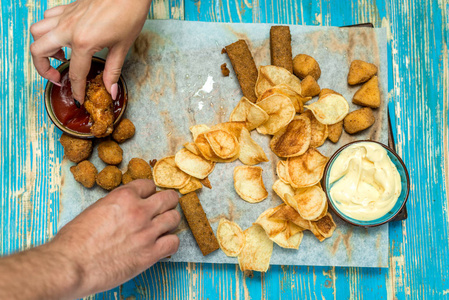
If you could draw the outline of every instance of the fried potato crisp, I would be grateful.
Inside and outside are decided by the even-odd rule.
[[[288,97],[289,97],[293,104],[297,113],[299,113],[303,112],[303,104],[311,99],[311,97],[303,97],[293,90],[288,86],[284,84],[280,84],[280,85],[275,86],[268,89],[257,99],[256,103],[260,102],[265,99],[273,95],[280,94],[284,95]]]
[[[272,188],[275,192],[283,201],[285,203],[289,205],[292,205],[293,203],[286,202],[290,199],[287,199],[286,194],[287,194],[293,197],[295,193],[295,189],[289,184],[282,181],[283,180],[277,179],[279,180],[276,180],[272,187]]]
[[[287,126],[275,133],[270,142],[270,147],[275,154],[280,157],[290,157],[297,156],[301,155],[306,152],[310,145],[311,139],[311,123],[309,118],[301,115],[297,118],[291,121]]]
[[[233,158],[232,157],[239,153],[239,144],[237,138],[230,133],[226,131],[222,130],[212,130],[205,133],[204,134],[207,141],[211,147],[214,153],[219,157],[223,159]]]
[[[267,79],[269,83],[273,86],[284,84],[288,86],[297,93],[301,95],[301,83],[299,79],[287,70],[281,67],[269,65],[267,66],[260,66],[259,72]]]
[[[293,71],[295,75],[302,79],[309,75],[313,77],[316,81],[320,78],[321,74],[321,70],[317,61],[312,57],[306,54],[299,54],[294,58],[293,63]]]
[[[239,153],[238,151],[235,156],[232,157],[227,159],[223,159],[216,155],[208,141],[205,137],[205,133],[200,133],[195,140],[195,144],[198,149],[201,153],[202,156],[207,160],[209,160],[215,162],[231,162],[237,159],[238,159]]]
[[[303,238],[303,234],[302,229],[298,226],[290,222],[287,222],[287,226],[285,230],[276,235],[272,237],[269,238],[279,246],[283,248],[292,249],[299,249],[300,244]]]
[[[238,140],[240,136],[240,134],[243,128],[246,128],[246,122],[242,121],[233,121],[231,122],[226,122],[217,124],[211,127],[210,130],[222,130],[226,131],[230,133]]]
[[[374,124],[375,118],[372,109],[368,107],[365,107],[354,111],[348,114],[344,119],[344,128],[347,133],[352,134],[362,131],[368,128]]]
[[[301,89],[302,91],[301,96],[306,97],[313,97],[319,94],[321,89],[319,85],[316,81],[311,75],[307,75],[301,82]]]
[[[336,143],[337,143],[341,136],[343,129],[343,120],[341,121],[331,125],[328,125],[328,138],[331,142]]]
[[[309,109],[302,114],[300,115],[308,117],[311,123],[311,136],[310,147],[319,147],[324,144],[325,141],[328,135],[328,126],[319,122],[314,115]]]
[[[265,188],[262,177],[262,168],[254,166],[239,166],[235,167],[233,176],[234,180],[234,186],[236,191],[242,199],[250,203],[258,203],[267,198],[268,194],[267,190]]]
[[[276,170],[277,174],[281,181],[282,181],[285,183],[289,183],[288,173],[286,163],[286,161],[281,160],[279,161],[278,161]]]
[[[373,76],[370,80],[363,85],[354,95],[352,101],[355,104],[363,106],[367,106],[372,108],[376,108],[380,107],[381,100],[380,96],[380,92],[378,82],[378,76]]]
[[[178,168],[175,162],[175,156],[169,156],[158,160],[153,169],[153,176],[155,184],[160,187],[172,188],[179,189],[185,186],[190,180],[191,176],[185,173]]]
[[[331,125],[336,123],[344,119],[344,117],[348,114],[349,110],[349,105],[344,97],[336,94],[327,94],[320,98],[315,102],[305,107],[311,110],[317,120],[321,123],[327,125]]]
[[[273,243],[266,234],[264,229],[258,225],[253,225],[244,231],[245,239],[245,243],[243,248],[238,257],[239,266],[241,271],[251,270],[254,271],[265,272],[268,270],[271,257],[273,249]]]
[[[270,216],[270,218],[283,220],[291,222],[304,230],[309,230],[310,228],[310,221],[306,220],[303,218],[301,216],[292,206],[288,205],[282,205],[281,207]],[[293,198],[292,194],[289,198]],[[294,200],[289,200],[292,201]]]
[[[330,213],[326,213],[326,215],[318,220],[317,221],[313,221],[311,222],[317,232],[318,231],[323,237],[327,238],[330,238],[336,228],[336,225]]]
[[[279,208],[279,206],[271,208],[270,208],[265,211],[261,214],[259,216],[255,222],[254,224],[256,224],[262,227],[270,238],[278,234],[283,231],[287,228],[287,222],[283,220],[276,219],[270,218],[271,215],[276,212]]]
[[[256,143],[251,137],[250,132],[245,128],[241,131],[240,138],[240,145],[239,160],[246,165],[255,165],[261,162],[267,162],[268,160],[266,155],[261,146]]]
[[[289,124],[292,119],[294,118],[296,111],[291,101],[287,96],[281,95],[273,95],[256,104],[259,106],[269,115],[268,121],[258,127],[257,131],[262,134],[274,134],[284,127]]]
[[[373,64],[369,63],[359,60],[355,60],[351,63],[348,75],[348,84],[350,85],[354,85],[368,81],[371,77],[377,74],[378,68]]]
[[[201,152],[200,151],[196,145],[194,144],[196,143],[187,142],[189,143],[185,143],[183,146],[188,150],[194,154],[198,156],[202,156]]]
[[[193,140],[195,141],[199,134],[209,131],[210,129],[207,125],[203,124],[198,124],[193,126],[192,126],[189,128],[192,134]]]
[[[256,82],[255,93],[257,97],[259,97],[268,89],[272,87],[272,85],[264,75],[260,72],[260,67],[258,73],[258,78]]]
[[[203,179],[207,177],[214,169],[215,163],[207,160],[191,152],[185,148],[183,148],[177,152],[175,156],[175,162],[179,169],[188,174],[194,177],[199,179]]]
[[[262,109],[258,106],[249,101],[247,98],[243,97],[238,104],[231,113],[230,117],[230,121],[242,121],[246,122],[246,126],[249,131],[253,130],[267,121],[269,117],[267,113]]]
[[[294,207],[304,220],[315,220],[319,218],[323,213],[327,213],[327,199],[325,194],[323,190],[318,186],[316,185],[311,187],[303,188],[297,191],[293,198],[296,203],[296,207]]]
[[[202,185],[200,181],[196,178],[192,176],[191,177],[187,184],[178,190],[182,194],[187,194],[191,192],[195,191],[202,188]]]
[[[309,148],[306,153],[300,156],[293,157],[287,158],[287,166],[288,174],[292,187],[296,188],[307,187],[312,186],[316,184],[321,180],[328,158],[323,155],[317,150],[313,148]]]
[[[217,230],[217,237],[219,245],[222,250],[227,256],[231,257],[235,257],[239,255],[243,248],[245,244],[245,236],[242,230],[238,224],[223,218],[221,218]]]
[[[200,180],[200,181],[202,184],[204,186],[210,189],[212,189],[212,187],[208,177],[205,178]]]

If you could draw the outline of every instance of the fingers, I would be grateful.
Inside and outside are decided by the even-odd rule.
[[[146,198],[150,197],[152,195],[156,192],[156,187],[154,183],[154,181],[146,179],[138,179],[140,180],[136,180],[132,181],[125,186],[127,186],[135,190],[140,197],[145,199]]]
[[[31,25],[30,27],[30,31],[35,41],[36,41],[41,37],[46,34],[57,26],[59,21],[59,18],[47,18],[49,19],[44,19],[38,22]]]
[[[111,95],[114,101],[116,99],[117,93],[117,83],[120,77],[121,71],[128,49],[123,49],[117,46],[110,48],[106,61],[103,78],[104,83],[106,88]]]
[[[77,51],[76,49],[72,49],[72,53],[70,62],[69,75],[70,80],[72,88],[72,92],[74,99],[80,102],[82,105],[84,102],[86,83],[86,78],[90,70],[92,57],[89,53],[81,51]]]
[[[67,7],[69,5],[60,5],[49,9],[44,12],[44,18],[50,18],[58,16],[62,14]]]
[[[170,256],[176,253],[179,247],[180,242],[179,237],[173,234],[169,234],[171,235],[166,235],[159,238],[156,242],[156,251],[159,257],[162,258],[169,256]]]
[[[172,210],[167,211],[157,216],[152,220],[153,228],[153,234],[157,236],[161,236],[177,228],[180,222],[181,218],[179,212],[176,210],[172,209]]]
[[[50,34],[46,34],[30,45],[30,51],[32,55],[34,64],[36,69],[41,76],[49,80],[56,82],[60,82],[60,74],[55,68],[51,67],[48,57],[52,56],[60,50],[61,46],[52,38]]]
[[[65,53],[64,50],[60,49],[59,51],[55,53],[52,57],[53,57],[61,61],[67,61],[65,57]]]
[[[151,218],[152,218],[169,210],[173,209],[177,206],[179,198],[176,192],[172,190],[169,190],[156,193],[147,199],[145,200],[145,204],[148,208],[148,209],[152,211]]]

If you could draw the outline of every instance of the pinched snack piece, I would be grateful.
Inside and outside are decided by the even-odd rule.
[[[185,148],[183,148],[177,152],[175,156],[175,162],[178,167],[179,168],[186,173],[194,177],[199,179],[203,179],[207,177],[214,169],[215,163],[207,160],[200,156],[193,153]]]
[[[344,128],[346,132],[350,134],[354,134],[361,131],[366,129],[373,125],[375,121],[375,118],[372,109],[368,107],[365,107],[354,111],[348,114],[344,119]]]
[[[289,201],[286,196],[287,194],[293,197],[295,193],[295,189],[288,183],[286,183],[283,181],[279,179],[277,180],[276,180],[272,187],[272,188],[275,192],[281,199],[284,203],[289,205],[293,205],[293,203],[289,203],[288,201]]]
[[[303,238],[303,229],[291,222],[287,222],[287,226],[285,230],[276,235],[272,237],[269,238],[279,246],[283,248],[290,249],[299,249],[300,244]]]
[[[343,129],[343,120],[339,122],[331,125],[328,125],[328,138],[331,142],[336,143],[337,143],[341,136]]]
[[[152,179],[152,172],[151,167],[145,160],[138,158],[133,158],[129,161],[128,165],[128,169],[126,173],[127,173],[131,176],[132,180],[141,179]]]
[[[86,160],[85,160],[70,168],[70,170],[73,175],[75,180],[82,184],[84,187],[88,188],[92,188],[95,184],[96,176],[98,172],[95,166],[90,162]]]
[[[330,125],[334,124],[342,120],[348,114],[349,110],[349,105],[344,97],[340,95],[334,94],[327,94],[320,98],[315,102],[305,107],[310,110],[311,110],[315,117],[319,122],[323,124]]]
[[[269,115],[269,119],[263,124],[258,127],[257,131],[262,134],[274,134],[284,127],[289,124],[294,117],[296,112],[295,108],[292,102],[289,97],[280,94],[276,94],[269,97],[256,104],[260,107]]]
[[[283,84],[287,85],[291,89],[297,93],[301,95],[301,83],[299,79],[290,72],[284,68],[271,65],[266,66],[261,66],[258,71],[267,79],[271,87]],[[259,95],[266,91],[264,90],[260,90]]]
[[[291,36],[289,26],[272,26],[270,30],[270,44],[271,60],[271,64],[276,66],[283,67],[291,73],[293,73],[292,49],[291,44]]]
[[[307,187],[312,186],[316,184],[321,180],[328,158],[320,153],[319,151],[313,148],[309,148],[306,153],[300,156],[293,157],[287,158],[287,165],[288,175],[290,180],[290,184],[295,188]]]
[[[325,141],[328,136],[328,125],[323,124],[317,120],[311,110],[307,110],[302,114],[300,115],[309,118],[311,125],[311,136],[310,147],[319,147],[324,144]],[[298,118],[300,117],[296,117],[294,118]]]
[[[86,111],[90,114],[93,124],[90,130],[93,135],[98,138],[108,136],[113,132],[114,114],[113,100],[111,96],[104,85],[103,78],[103,71],[91,81],[89,83],[86,90],[86,95],[84,105]]]
[[[97,185],[98,185],[104,189],[109,191],[119,186],[122,180],[122,174],[120,170],[115,166],[106,166],[102,171],[98,173],[96,177],[96,181]]]
[[[202,188],[202,185],[200,181],[196,178],[192,176],[190,179],[190,181],[183,187],[179,189],[179,192],[182,194],[186,194],[190,193]]]
[[[313,97],[319,94],[321,89],[316,80],[311,75],[307,75],[301,82],[301,96],[306,97]]]
[[[287,226],[287,222],[278,219],[270,218],[271,215],[277,211],[280,207],[281,206],[276,206],[278,207],[273,207],[268,209],[258,216],[257,220],[253,223],[262,227],[270,238],[276,235],[285,230]]]
[[[323,190],[319,186],[315,185],[310,187],[298,189],[293,197],[294,198],[287,201],[292,202],[296,205],[292,207],[300,214],[303,219],[308,220],[315,220],[319,219],[322,215],[327,213],[327,199],[325,194]],[[291,197],[290,195],[286,195],[287,198]]]
[[[270,88],[266,90],[265,91],[257,100],[256,104],[273,95],[281,94],[282,95],[289,97],[293,104],[297,113],[302,113],[303,111],[303,104],[308,101],[312,99],[311,97],[303,97],[289,87],[289,86],[285,84],[281,84]]]
[[[353,103],[358,105],[365,106],[373,108],[377,108],[380,107],[381,100],[380,96],[380,92],[378,84],[378,76],[373,76],[370,80],[363,85],[354,95],[352,101]]]
[[[71,161],[77,163],[82,161],[88,159],[92,152],[93,147],[92,144],[92,140],[81,139],[70,136],[64,133],[60,138],[60,142],[64,149],[64,155]]]
[[[129,139],[133,137],[135,133],[135,127],[133,123],[128,119],[122,119],[118,125],[115,128],[112,134],[112,138],[119,143],[122,143]]]
[[[368,81],[371,77],[377,74],[378,69],[376,65],[359,60],[355,60],[351,63],[348,75],[348,84],[350,85],[354,85]]]
[[[321,75],[321,70],[317,61],[312,57],[306,54],[298,54],[293,60],[293,73],[301,79],[303,79],[308,75],[312,76],[315,80],[319,79]]]
[[[262,177],[262,168],[254,166],[239,166],[234,168],[234,186],[237,193],[242,199],[250,203],[257,203],[262,201],[268,197],[268,193],[264,185]]]
[[[119,145],[116,142],[112,141],[105,141],[101,143],[100,143],[98,147],[98,155],[101,160],[105,163],[111,165],[116,165],[121,163],[123,158],[123,151]]]
[[[301,115],[297,118],[293,120],[285,127],[277,132],[273,137],[270,142],[270,147],[275,154],[280,157],[291,157],[301,155],[306,152],[310,145],[311,137],[311,124],[309,118]]]
[[[262,109],[258,106],[251,102],[247,98],[243,97],[232,112],[230,116],[230,121],[242,121],[246,123],[246,128],[250,131],[256,128],[261,125],[267,121],[269,117],[267,113]]]
[[[179,189],[185,186],[190,180],[191,176],[185,173],[178,168],[175,162],[175,156],[168,156],[158,161],[155,165],[153,171],[153,176],[155,184],[160,187],[172,188]]]
[[[221,218],[217,229],[217,237],[219,245],[222,250],[227,256],[231,257],[235,257],[239,255],[244,246],[245,242],[245,236],[240,226],[236,223],[223,218]]]
[[[285,183],[289,183],[287,165],[286,167],[286,162],[287,161],[282,160],[278,161],[276,169],[277,174],[281,181],[282,181]]]
[[[245,242],[244,246],[242,250],[238,256],[238,260],[239,266],[241,271],[251,270],[252,271],[266,272],[268,270],[271,257],[273,250],[273,241],[269,239],[265,231],[261,226],[257,225],[253,225],[244,231],[245,238]]]
[[[261,146],[256,143],[251,137],[250,132],[245,128],[241,131],[240,138],[240,145],[239,160],[246,165],[255,165],[261,162],[267,162],[268,160],[266,155]]]
[[[204,135],[207,141],[211,147],[214,153],[219,157],[223,159],[228,159],[233,157],[239,153],[239,145],[238,141],[236,137],[230,133],[224,130],[212,130],[204,133]]]
[[[274,219],[285,220],[293,223],[304,230],[310,230],[310,222],[301,217],[301,216],[292,206],[288,205],[282,205],[277,211],[273,213],[270,217]],[[293,195],[289,194],[291,197],[288,198],[293,199]]]

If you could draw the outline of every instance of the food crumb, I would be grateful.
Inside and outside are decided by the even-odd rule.
[[[152,161],[151,159],[149,163],[151,167],[154,167],[157,162],[157,160],[156,159],[152,159]]]
[[[229,76],[230,72],[230,71],[227,67],[226,65],[228,64],[225,63],[221,65],[221,71],[224,77],[225,75],[225,77]]]
[[[224,48],[222,48],[221,53],[222,54],[228,53],[227,52],[225,48]]]

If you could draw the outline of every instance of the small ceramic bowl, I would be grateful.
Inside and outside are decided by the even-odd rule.
[[[361,140],[359,141],[351,142],[338,149],[329,160],[325,168],[322,181],[322,186],[328,200],[329,205],[336,215],[345,221],[353,225],[364,227],[372,227],[379,226],[393,220],[404,207],[408,198],[410,187],[410,181],[408,172],[402,159],[389,147],[379,142],[368,140]],[[346,215],[342,212],[334,205],[334,201],[330,195],[329,191],[331,186],[329,182],[330,171],[336,159],[341,153],[345,149],[349,146],[361,142],[377,143],[387,150],[388,156],[396,167],[400,175],[401,181],[401,193],[394,207],[387,213],[378,219],[367,221],[357,220]]]
[[[89,132],[80,132],[67,127],[58,119],[53,109],[52,100],[52,90],[55,86],[52,82],[48,81],[46,85],[45,92],[45,105],[47,113],[50,118],[55,125],[58,128],[65,133],[78,138],[89,139],[95,137]],[[119,86],[119,91],[123,90],[123,102],[121,110],[114,122],[114,125],[118,124],[125,112],[127,107],[128,99],[128,93],[126,84],[124,79],[121,75],[118,82]],[[96,64],[100,64],[102,66],[101,70],[104,70],[105,60],[97,57],[92,57],[92,65]],[[67,69],[69,69],[70,61],[63,63],[56,68],[61,74]],[[90,72],[93,72],[93,67]]]

